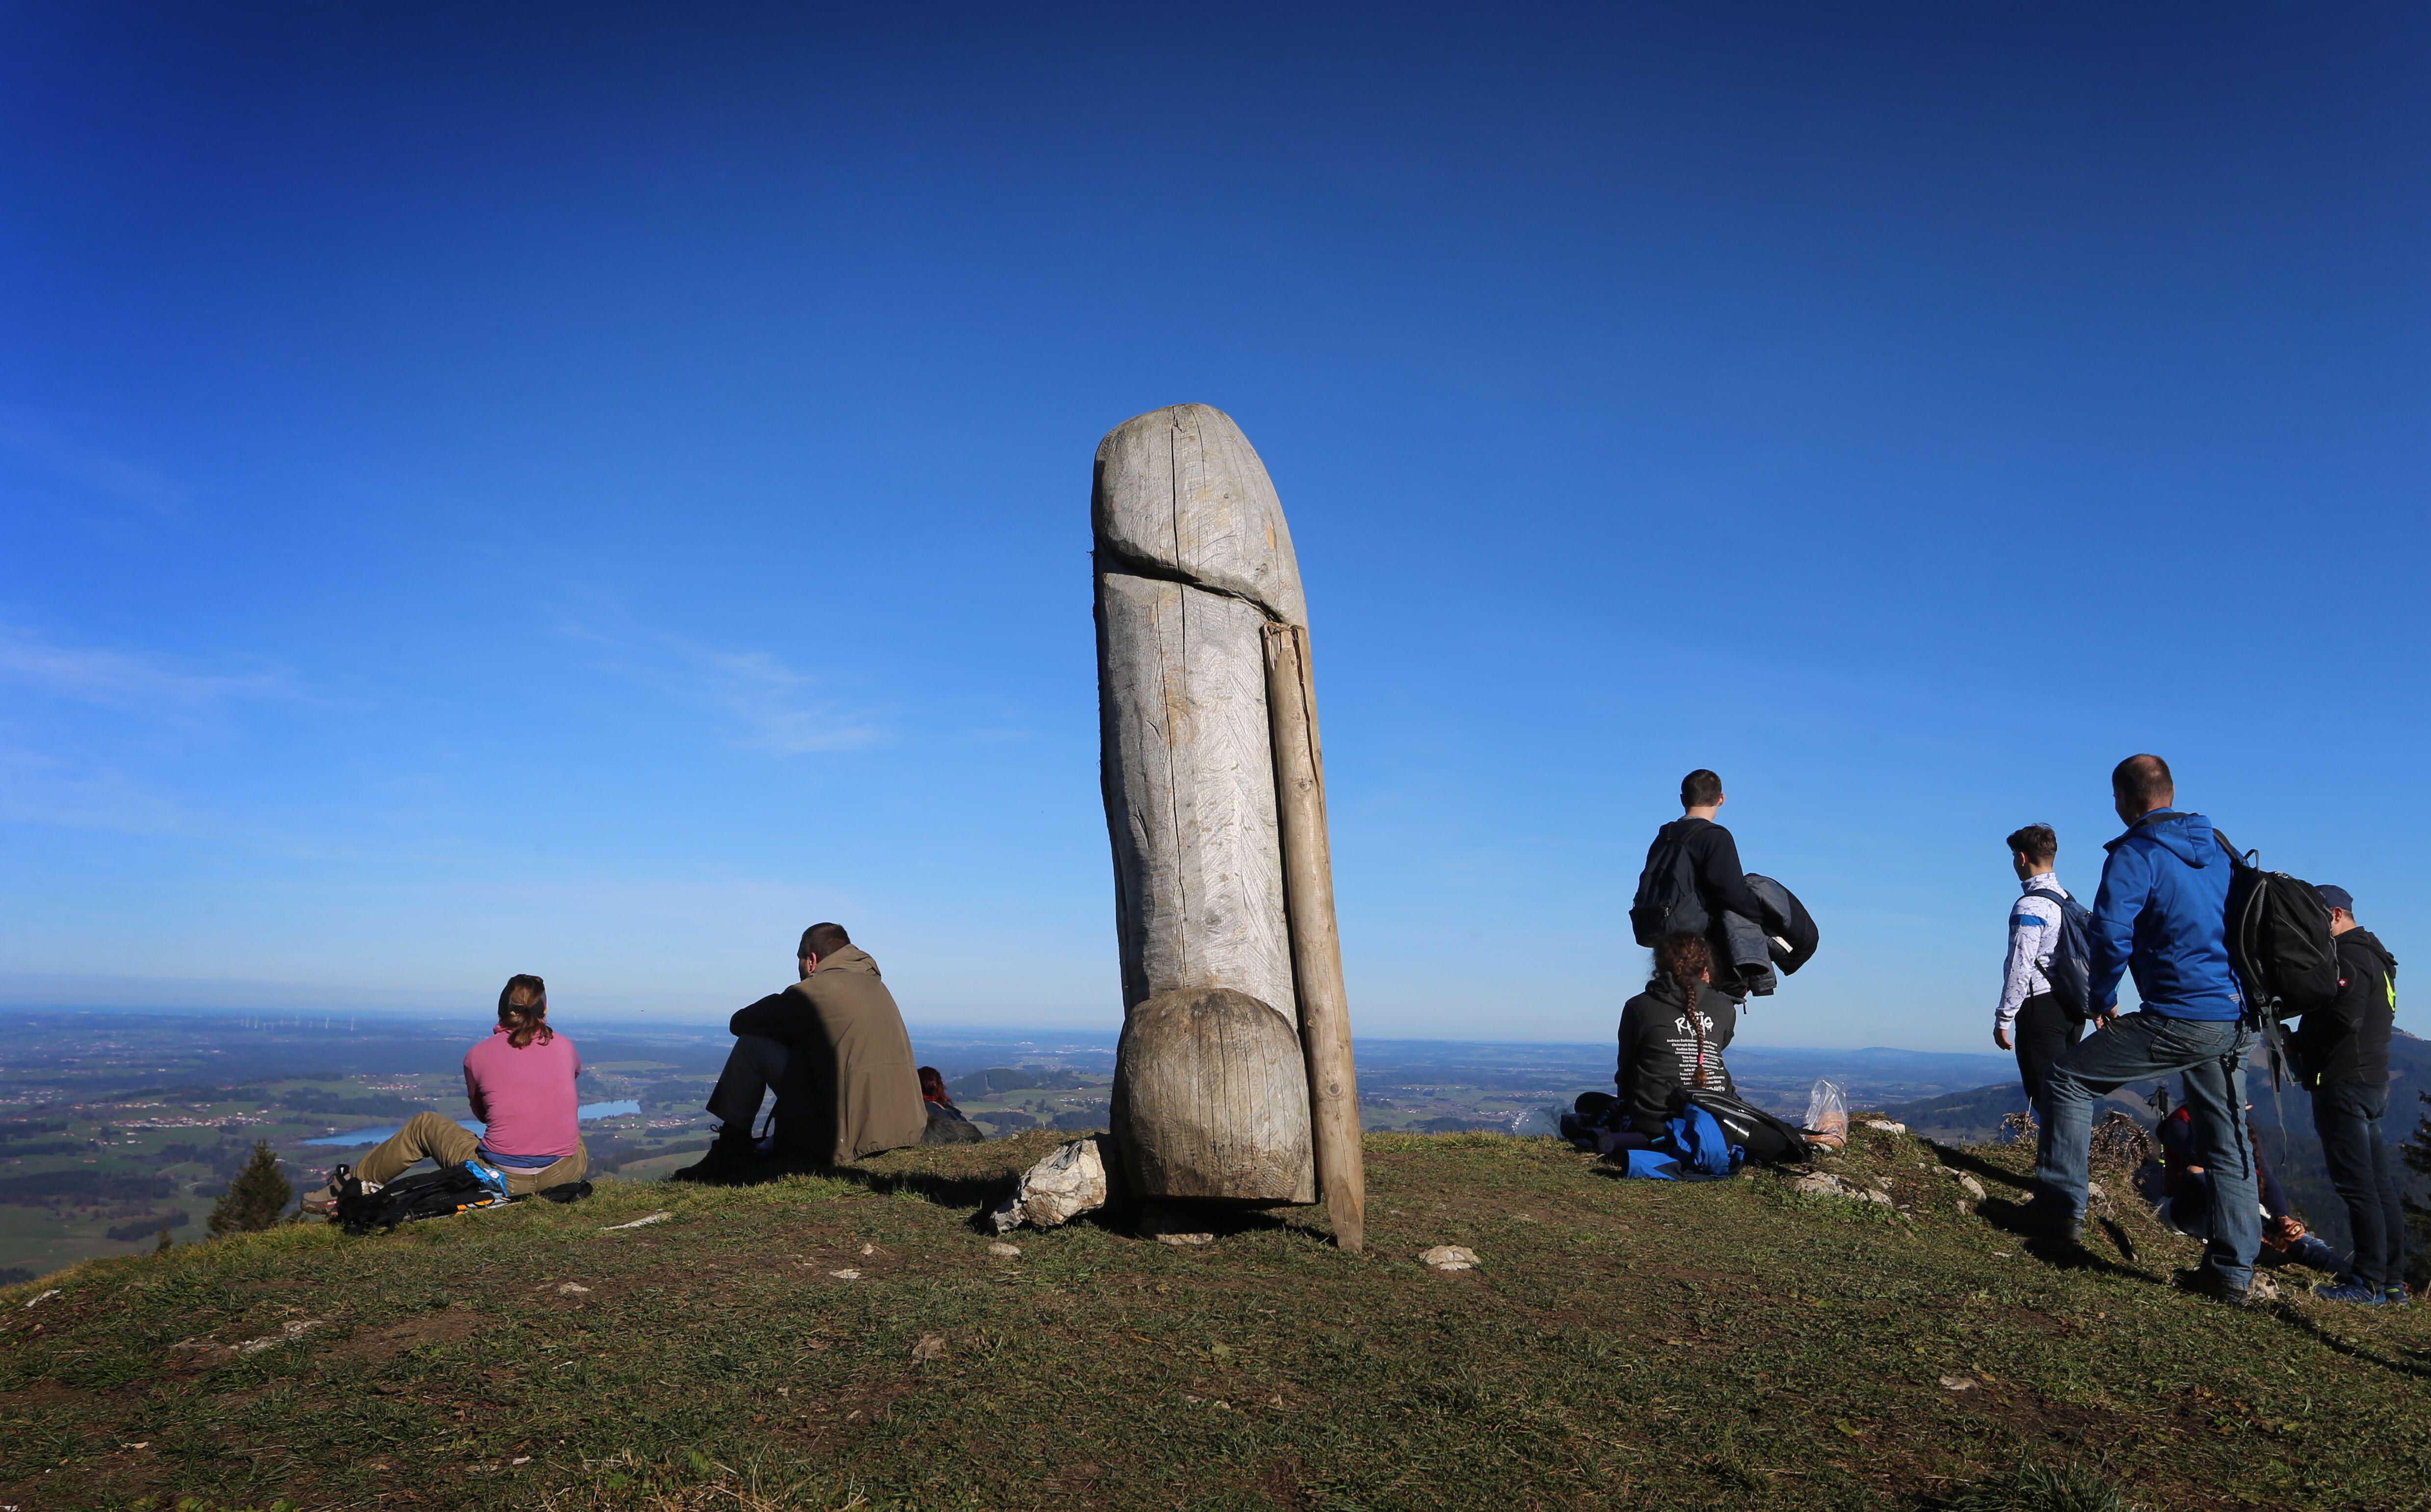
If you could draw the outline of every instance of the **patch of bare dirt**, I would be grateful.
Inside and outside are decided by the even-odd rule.
[[[460,1342],[473,1336],[479,1329],[480,1318],[477,1312],[449,1309],[428,1312],[382,1327],[359,1331],[344,1342],[331,1346],[328,1352],[332,1356],[370,1362],[382,1361],[417,1345]]]

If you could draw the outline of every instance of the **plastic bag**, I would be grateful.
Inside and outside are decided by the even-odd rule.
[[[1819,1079],[1813,1087],[1803,1126],[1807,1134],[1819,1141],[1845,1145],[1848,1129],[1848,1109],[1844,1094],[1837,1085],[1827,1079]]]

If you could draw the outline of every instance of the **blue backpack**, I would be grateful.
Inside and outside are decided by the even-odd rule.
[[[1616,1152],[1621,1158],[1627,1177],[1682,1181],[1719,1179],[1734,1174],[1744,1159],[1744,1151],[1729,1142],[1721,1124],[1710,1112],[1691,1105],[1667,1122],[1667,1148]]]
[[[2089,910],[2075,898],[2037,888],[2030,893],[2055,903],[2061,918],[2051,952],[2037,962],[2060,1008],[2071,1019],[2082,1022],[2091,1015],[2090,991]]]

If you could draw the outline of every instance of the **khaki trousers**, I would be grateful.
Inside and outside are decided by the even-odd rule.
[[[476,1157],[478,1146],[477,1136],[458,1123],[434,1112],[416,1113],[394,1136],[365,1154],[353,1170],[358,1179],[385,1185],[427,1156],[443,1165],[460,1164]],[[507,1177],[510,1193],[518,1198],[556,1186],[580,1181],[587,1171],[587,1149],[578,1142],[577,1151],[546,1168],[527,1171],[499,1167]]]

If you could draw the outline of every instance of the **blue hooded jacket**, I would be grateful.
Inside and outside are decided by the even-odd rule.
[[[2115,1009],[2121,973],[2131,969],[2144,1007],[2162,1016],[2201,1021],[2237,1021],[2243,1014],[2243,1000],[2226,945],[2226,906],[2232,869],[2208,820],[2198,814],[2162,808],[2145,816],[2106,846],[2107,855],[2088,929],[2091,1001],[2100,1012]]]

